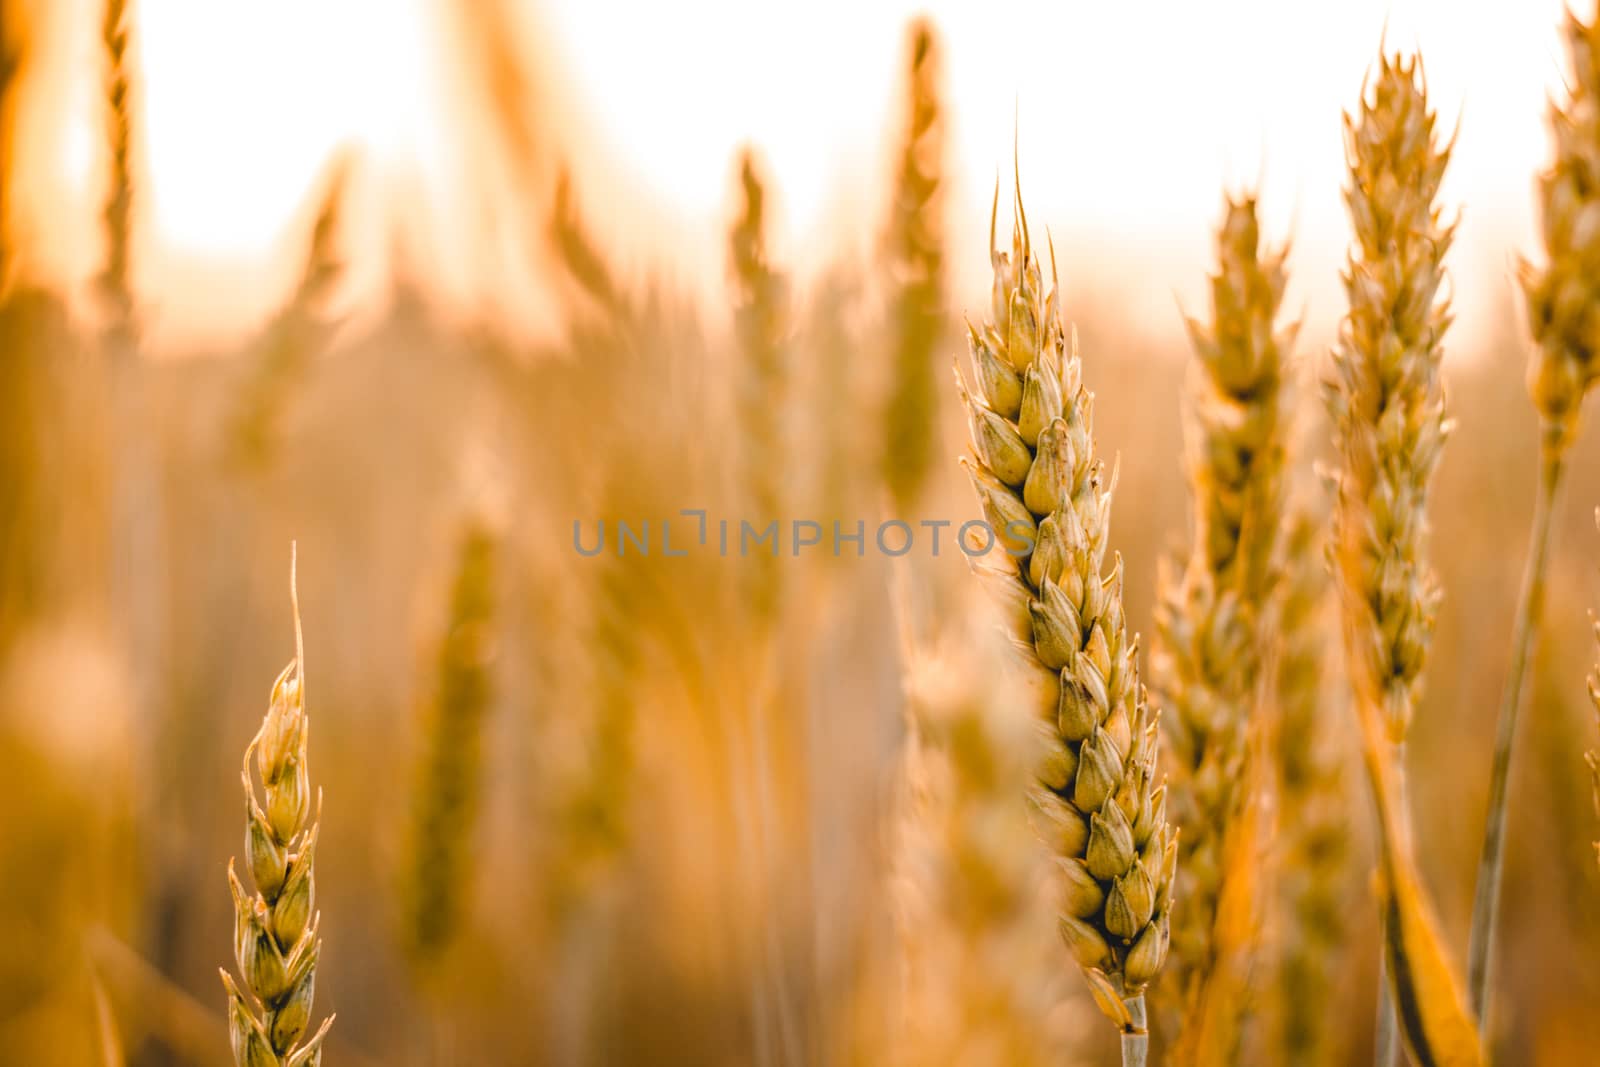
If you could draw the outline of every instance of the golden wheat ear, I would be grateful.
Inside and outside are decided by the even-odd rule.
[[[883,476],[898,514],[910,514],[927,483],[936,451],[939,415],[935,354],[945,331],[942,199],[944,140],[943,104],[940,97],[941,47],[930,21],[918,20],[911,28],[909,65],[906,71],[907,117],[900,149],[887,235],[887,270],[895,288],[891,297],[892,371],[889,400],[882,419],[884,433]]]
[[[1527,671],[1534,658],[1559,497],[1585,397],[1600,379],[1600,352],[1592,341],[1600,327],[1600,278],[1592,267],[1600,253],[1600,235],[1591,222],[1600,207],[1600,191],[1592,180],[1593,160],[1600,149],[1600,11],[1587,22],[1568,10],[1565,29],[1572,70],[1570,100],[1551,104],[1550,122],[1555,142],[1555,159],[1538,183],[1547,264],[1541,269],[1524,262],[1520,272],[1527,303],[1529,326],[1537,348],[1529,370],[1529,388],[1542,425],[1541,460],[1528,554],[1513,623],[1510,665],[1502,693],[1491,766],[1488,812],[1476,885],[1470,940],[1469,981],[1474,1009],[1487,1025],[1491,1018],[1491,990],[1513,750],[1521,711],[1528,698]]]
[[[1295,327],[1277,324],[1287,278],[1284,250],[1262,247],[1254,196],[1227,200],[1217,238],[1217,269],[1211,277],[1210,321],[1186,320],[1195,354],[1183,414],[1188,428],[1185,459],[1194,518],[1189,559],[1162,571],[1151,676],[1164,706],[1174,817],[1184,827],[1179,894],[1185,906],[1174,914],[1173,945],[1182,1020],[1175,1058],[1187,1064],[1235,1061],[1246,1001],[1245,972],[1258,924],[1260,888],[1251,738],[1261,731],[1260,699],[1264,618],[1281,563],[1283,437],[1286,367]]]
[[[1097,1003],[1124,1035],[1125,1062],[1143,1064],[1147,1047],[1144,992],[1166,961],[1177,856],[1176,832],[1166,820],[1166,790],[1157,783],[1158,718],[1140,681],[1137,638],[1125,626],[1121,557],[1106,561],[1112,490],[1092,440],[1092,396],[1082,384],[1082,363],[1060,320],[1056,295],[1046,290],[1019,201],[1011,254],[995,253],[994,318],[971,335],[975,391],[957,383],[970,421],[973,458],[964,462],[995,538],[999,566],[982,571],[1017,608],[1015,619],[1026,657],[1050,696],[1046,713],[1052,734],[1050,752],[1027,791],[1039,829],[1058,854],[1061,934],[1089,980]]]
[[[1386,1067],[1397,1052],[1389,1039],[1396,1026],[1418,1062],[1464,1064],[1482,1062],[1475,1025],[1410,853],[1410,830],[1402,786],[1404,745],[1419,694],[1441,591],[1426,557],[1430,484],[1448,432],[1441,365],[1449,305],[1439,294],[1454,226],[1443,221],[1435,201],[1451,150],[1439,143],[1418,60],[1384,56],[1355,116],[1345,115],[1349,175],[1346,195],[1356,239],[1346,269],[1349,310],[1341,326],[1327,398],[1338,453],[1332,556],[1340,590],[1343,630],[1368,772],[1379,815],[1388,996],[1380,1006],[1378,1059]]]
[[[439,643],[432,698],[425,707],[423,737],[407,866],[402,889],[405,901],[404,946],[417,975],[425,975],[458,937],[471,892],[479,797],[483,787],[483,734],[493,695],[492,680],[499,536],[486,518],[474,516],[465,521],[457,549],[448,613]]]
[[[234,954],[240,981],[223,971],[231,1043],[236,1067],[262,1067],[279,1064],[312,1067],[319,1063],[322,1040],[332,1017],[307,1041],[312,1015],[317,964],[321,949],[320,916],[315,907],[314,861],[322,798],[317,794],[315,811],[307,767],[309,724],[304,698],[304,647],[297,593],[295,553],[291,552],[290,593],[295,629],[296,654],[275,681],[260,729],[246,747],[241,772],[246,814],[245,865],[255,889],[249,892],[230,861],[228,874],[235,915]],[[261,785],[259,798],[252,776],[252,762]]]

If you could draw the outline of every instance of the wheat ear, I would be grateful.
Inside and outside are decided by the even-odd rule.
[[[482,753],[484,722],[492,697],[491,669],[495,618],[496,537],[483,519],[468,521],[458,550],[446,631],[439,646],[434,696],[428,706],[405,886],[406,903],[405,944],[419,975],[426,974],[455,938],[471,886],[471,864],[478,799],[483,780]]]
[[[229,877],[235,912],[235,957],[243,987],[224,969],[220,974],[229,999],[228,1020],[236,1067],[318,1067],[323,1042],[334,1018],[330,1016],[309,1040],[304,1040],[312,1014],[316,968],[321,949],[319,913],[315,912],[314,855],[319,830],[320,794],[314,816],[307,764],[309,720],[304,703],[303,645],[292,556],[290,584],[296,635],[296,655],[275,680],[263,725],[246,748],[241,777],[246,799],[245,860],[256,891],[247,893],[230,860]],[[249,769],[253,754],[266,803],[259,803]]]
[[[1253,197],[1228,201],[1218,239],[1218,270],[1211,278],[1212,321],[1188,320],[1196,356],[1185,413],[1188,423],[1186,462],[1194,515],[1193,549],[1180,578],[1163,572],[1151,672],[1164,707],[1175,820],[1184,828],[1179,894],[1185,905],[1173,918],[1174,961],[1180,968],[1184,1021],[1177,1057],[1184,1062],[1230,1062],[1236,1057],[1239,1021],[1245,1003],[1232,973],[1241,946],[1227,945],[1217,934],[1220,903],[1229,892],[1247,909],[1254,905],[1257,863],[1234,861],[1234,849],[1245,844],[1249,738],[1256,724],[1262,613],[1274,580],[1282,507],[1284,368],[1296,327],[1276,325],[1286,281],[1283,250],[1262,249]]]
[[[937,439],[939,406],[933,357],[944,330],[943,257],[943,226],[940,212],[944,143],[943,109],[940,98],[940,47],[930,21],[918,18],[911,27],[910,61],[907,73],[907,123],[900,148],[887,241],[888,267],[895,286],[892,298],[893,374],[889,401],[883,420],[886,435],[883,475],[898,514],[910,513],[928,480]]]
[[[1303,513],[1292,517],[1284,539],[1285,572],[1275,620],[1280,639],[1273,684],[1277,705],[1276,741],[1282,864],[1280,902],[1285,911],[1282,949],[1278,959],[1278,1047],[1282,1063],[1304,1064],[1327,1062],[1331,1028],[1327,1009],[1334,961],[1342,954],[1347,896],[1342,874],[1349,847],[1348,820],[1337,761],[1330,755],[1333,707],[1323,681],[1327,664],[1322,626],[1327,578],[1323,565],[1319,524]]]
[[[1600,616],[1591,615],[1591,622],[1596,642],[1596,664],[1593,672],[1588,679],[1588,693],[1597,715],[1600,720]],[[1600,750],[1591,750],[1586,755],[1586,761],[1590,769],[1593,783],[1593,800],[1597,816],[1600,816]],[[1596,509],[1595,517],[1597,528],[1600,528],[1600,509]],[[1600,840],[1595,845],[1598,860],[1600,858]]]
[[[1417,698],[1440,590],[1425,557],[1428,488],[1448,431],[1440,364],[1449,308],[1439,296],[1445,254],[1454,233],[1433,203],[1451,151],[1438,145],[1418,60],[1382,56],[1376,81],[1363,93],[1357,116],[1345,115],[1349,180],[1346,197],[1356,239],[1344,277],[1349,306],[1334,354],[1335,375],[1326,393],[1338,452],[1332,555],[1339,583],[1346,654],[1354,686],[1364,756],[1379,817],[1386,984],[1406,1041],[1420,1063],[1481,1063],[1476,1031],[1415,866],[1403,790],[1403,745]]]
[[[1539,181],[1542,235],[1548,262],[1543,271],[1523,262],[1520,276],[1527,301],[1530,330],[1538,348],[1530,367],[1529,388],[1542,425],[1541,461],[1529,549],[1514,619],[1511,658],[1497,722],[1485,832],[1477,878],[1470,939],[1469,983],[1474,1007],[1487,1028],[1509,795],[1509,780],[1518,719],[1528,696],[1528,672],[1538,635],[1557,507],[1570,445],[1577,434],[1584,397],[1600,378],[1600,352],[1593,342],[1600,328],[1600,235],[1592,224],[1600,199],[1600,11],[1586,23],[1569,10],[1565,29],[1573,73],[1571,95],[1565,106],[1551,103],[1550,122],[1556,149],[1554,162]]]
[[[752,512],[744,517],[761,527],[780,519],[785,496],[780,472],[789,460],[786,419],[789,371],[786,344],[786,280],[770,265],[767,248],[767,192],[753,153],[747,150],[738,163],[741,194],[740,212],[729,234],[729,270],[735,293],[735,326],[741,359],[737,404],[742,443],[740,479],[744,504]],[[749,575],[746,596],[756,623],[770,625],[779,608],[781,575],[775,552],[770,554],[759,548],[745,564]]]
[[[342,159],[336,164],[314,223],[298,283],[288,303],[265,329],[260,357],[241,390],[231,419],[230,444],[238,458],[247,464],[262,464],[274,454],[280,439],[283,413],[296,387],[302,382],[316,349],[329,333],[328,303],[345,270],[336,246],[348,179],[348,162]]]
[[[1004,565],[981,570],[1004,603],[1009,603],[1025,657],[1039,668],[1055,736],[1029,795],[1042,830],[1057,853],[1062,885],[1061,932],[1092,986],[1098,1005],[1122,1030],[1125,1062],[1143,1064],[1147,1055],[1144,992],[1167,958],[1177,840],[1166,819],[1166,789],[1156,787],[1157,717],[1140,682],[1137,639],[1125,627],[1120,557],[1105,571],[1112,491],[1092,442],[1092,396],[1082,385],[1082,362],[1061,325],[1056,287],[1046,294],[1019,197],[1010,255],[994,248],[994,214],[990,231],[994,284],[991,320],[969,334],[975,394],[958,375],[958,388],[970,416],[974,459],[964,461],[988,522],[1004,548]]]

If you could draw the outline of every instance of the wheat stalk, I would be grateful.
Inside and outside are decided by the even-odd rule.
[[[908,514],[918,500],[931,470],[938,428],[938,394],[934,378],[934,354],[944,330],[943,261],[943,226],[940,212],[944,143],[942,109],[939,92],[940,50],[931,22],[918,18],[911,27],[907,123],[900,149],[888,235],[888,271],[895,287],[892,297],[893,371],[889,402],[882,418],[886,436],[883,475],[898,514]]]
[[[1527,302],[1530,330],[1538,348],[1529,371],[1530,392],[1542,423],[1541,461],[1529,551],[1514,618],[1511,659],[1497,722],[1485,832],[1476,885],[1469,952],[1469,984],[1475,1010],[1488,1026],[1509,793],[1509,781],[1517,724],[1528,695],[1528,667],[1537,641],[1556,512],[1570,446],[1577,434],[1584,397],[1600,378],[1600,353],[1593,342],[1600,327],[1600,233],[1596,233],[1592,218],[1600,206],[1600,10],[1586,23],[1569,10],[1565,32],[1573,71],[1571,95],[1565,107],[1551,103],[1550,120],[1557,156],[1539,182],[1543,242],[1548,262],[1542,271],[1524,261],[1520,274]]]
[[[491,668],[495,619],[496,538],[485,520],[474,518],[467,522],[458,551],[446,630],[439,647],[434,697],[428,706],[422,761],[417,787],[405,890],[405,945],[419,974],[426,975],[455,938],[471,884],[471,854],[479,793],[483,786],[482,749],[484,721],[492,696]]]
[[[248,894],[230,862],[228,871],[235,912],[235,956],[243,989],[224,968],[220,974],[229,999],[228,1022],[236,1067],[317,1067],[332,1016],[306,1041],[313,1005],[316,968],[321,949],[319,913],[315,911],[314,856],[319,827],[320,793],[314,817],[307,763],[309,720],[304,703],[303,644],[292,555],[290,585],[296,635],[295,657],[276,679],[263,724],[245,750],[241,779],[246,798],[246,862],[256,890]],[[253,754],[266,804],[258,802],[250,771]]]
[[[1451,151],[1438,145],[1418,60],[1381,56],[1379,71],[1356,116],[1345,115],[1350,181],[1345,194],[1356,238],[1344,277],[1349,307],[1334,354],[1335,375],[1326,393],[1338,452],[1332,556],[1340,588],[1346,655],[1355,689],[1365,759],[1379,816],[1387,986],[1412,1053],[1421,1063],[1481,1063],[1476,1031],[1416,870],[1403,794],[1403,744],[1415,705],[1440,592],[1425,556],[1428,487],[1448,431],[1440,366],[1448,308],[1438,294],[1452,230],[1433,203]]]
[[[1255,862],[1233,862],[1234,835],[1243,833],[1249,779],[1247,739],[1255,726],[1263,611],[1273,583],[1282,507],[1284,368],[1296,327],[1275,327],[1285,286],[1284,251],[1262,249],[1253,197],[1228,201],[1218,237],[1218,270],[1212,277],[1212,322],[1187,321],[1197,358],[1185,410],[1189,424],[1186,461],[1194,514],[1193,549],[1180,579],[1163,571],[1152,670],[1164,706],[1175,820],[1184,828],[1179,895],[1185,903],[1173,922],[1174,959],[1181,969],[1184,1021],[1178,1055],[1186,1063],[1234,1059],[1244,992],[1233,978],[1233,951],[1216,936],[1219,905],[1227,892],[1236,893],[1243,908],[1254,907]]]
[[[1101,1008],[1122,1029],[1125,1062],[1143,1064],[1147,1053],[1144,992],[1167,958],[1177,840],[1166,819],[1166,789],[1155,785],[1158,719],[1139,680],[1138,641],[1125,627],[1121,556],[1105,571],[1112,491],[1092,442],[1092,396],[1082,385],[1082,364],[1074,341],[1070,348],[1060,319],[1057,289],[1046,292],[1022,211],[1020,190],[1010,255],[994,248],[994,215],[990,233],[994,283],[991,322],[968,331],[976,395],[957,374],[958,389],[970,415],[974,458],[964,461],[988,522],[1006,550],[1003,567],[984,566],[981,571],[1010,610],[1026,659],[1038,669],[1054,731],[1050,751],[1029,794],[1041,829],[1059,855],[1062,893],[1061,929]]]

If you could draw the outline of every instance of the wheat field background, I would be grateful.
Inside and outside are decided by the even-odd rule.
[[[1490,15],[1425,4],[1290,16],[1272,4],[1150,5],[1144,16],[1020,4],[999,11],[690,6],[672,16],[611,4],[221,4],[4,0],[0,36],[0,1062],[64,1066],[227,1063],[274,1064],[863,1064],[1374,1063],[1391,997],[1414,1063],[1584,1064],[1600,1057],[1590,1014],[1600,992],[1600,823],[1586,751],[1598,748],[1594,610],[1600,610],[1600,436],[1575,413],[1599,372],[1584,315],[1600,315],[1600,68],[1558,5]],[[1467,964],[1501,693],[1507,681],[1542,464],[1557,436],[1564,466],[1509,786],[1487,1026]],[[1360,422],[1366,371],[1404,399],[1398,352],[1439,371],[1441,445]],[[1423,661],[1401,649],[1370,690],[1346,592],[1367,579],[1378,624],[1399,600],[1433,621]],[[997,553],[970,566],[957,529],[1018,514],[1042,545],[1014,576]],[[1021,658],[1103,709],[1077,732],[1033,691]],[[1117,862],[1040,813],[1041,789],[1086,826],[1129,823]],[[1396,133],[1445,174],[1431,217],[1416,167],[1340,126]],[[1381,240],[1354,240],[1345,194],[1366,168]],[[778,521],[780,552],[740,551],[741,525]],[[1398,296],[1340,282],[1391,257]],[[1419,52],[1424,66],[1385,98],[1386,56]],[[1519,259],[1560,291],[1530,317]],[[1416,473],[1429,492],[1389,511],[1381,486]],[[1366,364],[1362,314],[1399,332]],[[1437,930],[1422,944],[1404,906],[1414,889]],[[1483,1059],[1450,1044],[1456,999]],[[1419,277],[1440,257],[1451,319]],[[1082,629],[1051,645],[1058,594]],[[1406,92],[1440,116],[1421,141]],[[1569,123],[1552,139],[1546,94]]]

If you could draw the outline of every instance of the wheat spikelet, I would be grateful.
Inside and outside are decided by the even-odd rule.
[[[1189,423],[1186,465],[1193,503],[1194,529],[1190,559],[1180,578],[1163,572],[1152,671],[1164,705],[1175,820],[1184,828],[1179,896],[1184,901],[1173,922],[1174,957],[1182,976],[1186,1038],[1179,1055],[1190,1062],[1206,1054],[1197,1042],[1206,1031],[1207,1043],[1231,1060],[1241,990],[1211,989],[1222,963],[1213,932],[1228,878],[1254,876],[1255,864],[1230,864],[1227,849],[1246,802],[1248,736],[1254,727],[1263,609],[1272,584],[1281,517],[1283,370],[1295,327],[1275,327],[1285,285],[1284,252],[1261,249],[1254,198],[1229,200],[1218,236],[1218,270],[1212,277],[1212,322],[1188,321],[1197,361],[1185,410]]]
[[[1082,365],[1074,343],[1069,350],[1053,289],[1047,294],[1020,207],[1009,254],[993,249],[994,289],[991,322],[969,332],[975,396],[958,377],[958,388],[969,412],[975,460],[964,462],[990,525],[1007,551],[1005,568],[985,568],[985,577],[1007,605],[1029,661],[1044,672],[1040,679],[1054,723],[1053,742],[1030,795],[1042,830],[1058,854],[1063,886],[1061,930],[1104,1010],[1124,1031],[1125,1059],[1142,1064],[1146,1046],[1143,993],[1167,957],[1177,840],[1166,819],[1166,789],[1156,787],[1157,719],[1139,679],[1137,639],[1125,627],[1120,556],[1104,571],[1112,492],[1092,443],[1092,396],[1081,383]]]
[[[1344,277],[1349,307],[1334,354],[1335,376],[1326,393],[1338,451],[1332,557],[1339,585],[1345,646],[1362,734],[1363,753],[1378,808],[1385,952],[1390,994],[1411,1053],[1421,1062],[1471,1065],[1482,1061],[1476,1030],[1412,857],[1409,820],[1404,808],[1402,748],[1417,697],[1439,592],[1425,555],[1428,487],[1448,431],[1440,366],[1448,309],[1438,292],[1453,231],[1433,203],[1451,151],[1438,145],[1417,59],[1382,56],[1377,78],[1362,98],[1357,117],[1345,116],[1350,183],[1345,194],[1357,240]]]
[[[729,269],[735,292],[735,325],[741,365],[738,381],[737,409],[742,448],[740,478],[742,502],[749,512],[741,517],[760,529],[782,518],[784,498],[781,472],[789,461],[785,421],[789,372],[785,345],[786,315],[786,280],[769,264],[767,249],[767,192],[752,152],[746,150],[739,161],[740,212],[729,234]],[[770,553],[757,543],[745,565],[748,572],[747,602],[755,618],[765,626],[777,613],[781,592],[776,540]]]
[[[241,778],[246,798],[246,863],[256,891],[247,893],[230,860],[229,877],[235,912],[235,957],[242,983],[237,983],[225,969],[220,972],[229,1000],[228,1020],[236,1067],[318,1067],[324,1039],[333,1021],[332,1016],[306,1041],[313,1005],[316,967],[321,950],[320,916],[315,909],[314,856],[320,820],[313,813],[307,759],[309,720],[304,703],[303,646],[292,562],[290,585],[296,632],[296,655],[275,681],[263,725],[246,748]],[[259,803],[249,770],[253,754],[266,802]]]
[[[406,947],[419,973],[426,974],[455,937],[471,886],[471,857],[479,793],[483,785],[482,750],[484,721],[492,696],[491,669],[495,619],[496,537],[484,520],[475,517],[467,522],[458,551],[450,601],[448,626],[439,648],[434,696],[428,707],[421,768],[417,788],[406,882]]]
[[[918,499],[931,470],[938,428],[938,396],[935,384],[933,356],[943,334],[943,238],[939,196],[943,163],[943,123],[939,87],[940,45],[930,22],[919,18],[911,27],[907,93],[909,110],[896,173],[888,236],[888,268],[895,287],[892,298],[893,372],[889,402],[883,417],[885,431],[884,478],[899,514],[908,514]]]
[[[1275,621],[1281,642],[1272,685],[1277,698],[1276,743],[1279,799],[1281,905],[1285,911],[1282,949],[1278,961],[1279,1011],[1277,1045],[1281,1062],[1299,1064],[1327,1062],[1331,1031],[1327,1010],[1333,961],[1340,957],[1345,930],[1346,887],[1342,875],[1348,850],[1347,810],[1337,763],[1331,756],[1330,712],[1334,710],[1322,681],[1327,665],[1321,609],[1327,584],[1318,526],[1305,512],[1293,517],[1284,539],[1285,573]]]

